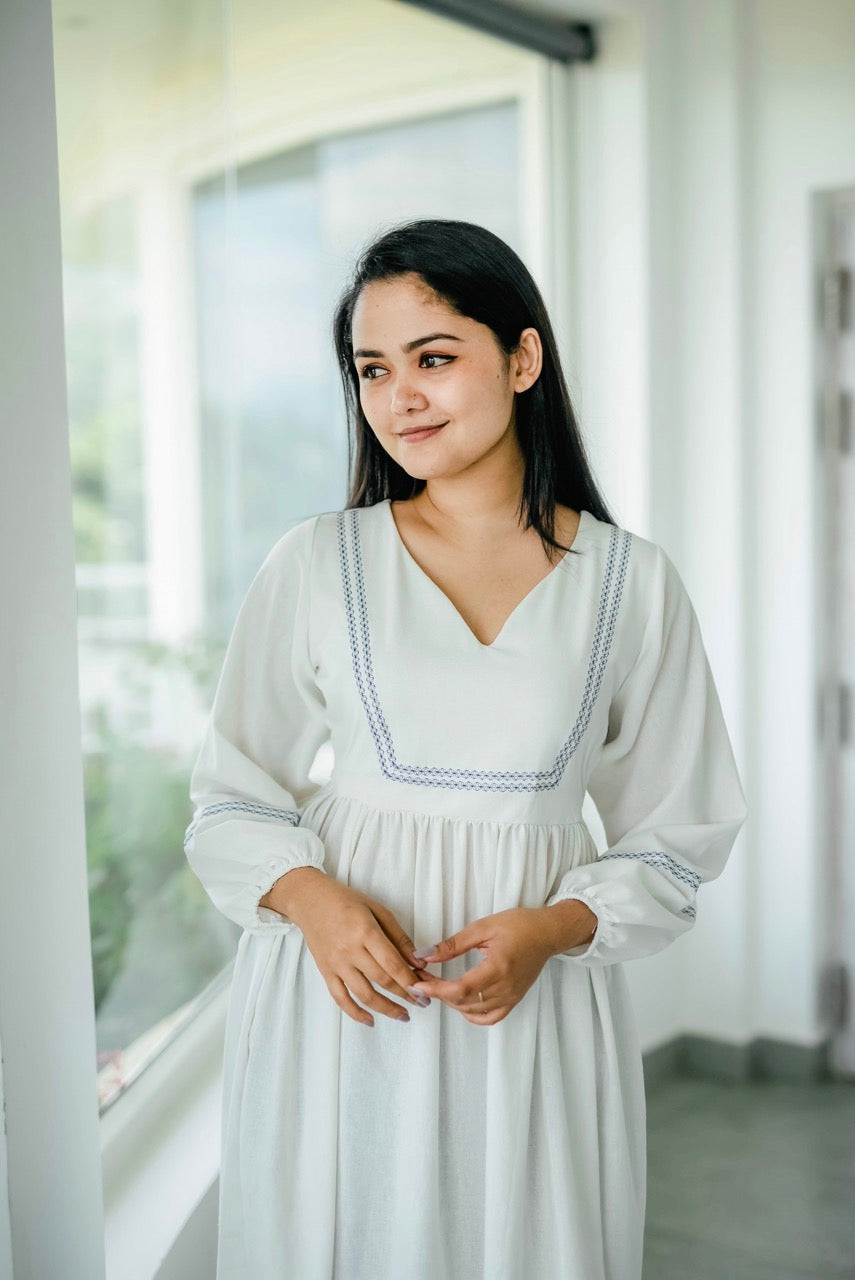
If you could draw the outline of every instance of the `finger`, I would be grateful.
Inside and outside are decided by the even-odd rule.
[[[483,949],[484,944],[487,939],[485,931],[489,929],[489,917],[484,917],[471,922],[459,931],[442,939],[427,953],[428,963],[444,963],[477,947]]]
[[[373,911],[377,920],[386,936],[392,944],[400,953],[406,963],[411,964],[418,972],[424,968],[426,961],[414,958],[415,945],[413,941],[403,929],[392,911],[381,904],[375,904]]]
[[[435,997],[459,1009],[482,1003],[477,992],[481,991],[486,1002],[488,995],[487,980],[483,976],[477,981],[472,981],[471,973],[460,979],[443,979],[428,977],[418,983],[419,990],[429,997]]]
[[[336,975],[327,980],[327,986],[336,1004],[353,1020],[374,1027],[374,1020],[371,1014],[362,1009],[351,997],[343,980]]]
[[[409,1013],[399,1005],[379,993],[365,975],[360,968],[354,966],[344,973],[344,979],[350,990],[356,998],[369,1008],[390,1018],[403,1021],[409,1019]]]
[[[507,990],[494,985],[491,989],[489,985],[479,983],[477,989],[472,989],[467,996],[460,1000],[458,1007],[461,1011],[476,1014],[493,1011],[498,1007],[507,1006],[508,996]]]
[[[420,1002],[405,989],[400,986],[374,957],[367,948],[358,966],[364,974],[375,986],[379,986],[418,1008]],[[418,985],[415,978],[411,977],[407,982],[406,986]]]
[[[507,1006],[499,1005],[498,1007],[483,1015],[472,1014],[461,1010],[462,1016],[469,1022],[474,1025],[483,1026],[488,1026],[493,1025],[506,1017],[510,1010]]]
[[[418,988],[426,997],[439,999],[451,1007],[458,1009],[471,1002],[471,996],[468,1001],[460,990],[457,983],[453,981],[431,980],[417,983]]]
[[[421,971],[410,967],[403,959],[396,947],[392,945],[384,931],[380,930],[369,938],[365,944],[366,954],[376,967],[376,972],[371,974],[372,980],[380,980],[375,974],[382,974],[381,985],[407,1001],[417,1005],[418,1003],[405,989],[410,986],[416,984],[421,976]]]
[[[474,1014],[482,1014],[486,1012],[492,1012],[502,1002],[484,992],[484,997],[483,1001],[476,995],[467,1001],[460,1003],[457,1007],[463,1012]]]

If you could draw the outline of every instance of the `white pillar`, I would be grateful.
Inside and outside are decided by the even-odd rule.
[[[0,10],[0,204],[4,229],[0,242],[0,596],[0,883],[0,1035],[3,1051],[3,1106],[8,1186],[0,1207],[0,1270],[10,1252],[15,1280],[99,1280],[105,1273],[93,986],[90,950],[78,683],[74,550],[65,376],[61,250],[51,6],[49,0],[5,0]]]

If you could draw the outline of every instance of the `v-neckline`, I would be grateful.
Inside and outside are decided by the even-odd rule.
[[[524,606],[553,576],[562,567],[570,552],[566,551],[547,574],[534,585],[509,613],[492,642],[485,644],[477,637],[450,598],[426,572],[408,549],[398,529],[391,507],[392,498],[385,498],[382,504],[386,508],[392,534],[404,558],[441,598],[452,611],[476,645],[482,650],[487,651],[494,649],[512,621]],[[580,542],[584,523],[590,514],[584,509],[580,509],[579,520],[574,538],[570,546],[571,550],[577,549]]]

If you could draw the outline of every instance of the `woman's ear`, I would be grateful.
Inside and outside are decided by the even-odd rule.
[[[524,330],[521,335],[517,350],[513,353],[512,358],[516,365],[513,389],[517,392],[525,391],[535,383],[541,372],[543,360],[542,346],[539,333],[536,329],[531,327]]]

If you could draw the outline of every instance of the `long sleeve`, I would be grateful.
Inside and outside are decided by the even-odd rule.
[[[721,873],[747,814],[746,803],[695,611],[677,570],[661,546],[655,548],[649,610],[639,654],[611,700],[606,738],[589,774],[587,788],[601,817],[609,848],[596,861],[567,871],[545,905],[572,898],[582,900],[599,919],[593,940],[557,954],[581,964],[602,965],[654,954],[694,926],[697,889]]]
[[[212,708],[190,782],[190,797],[195,807],[184,841],[186,858],[217,909],[249,932],[283,931],[295,926],[288,918],[258,903],[281,875],[301,865],[325,869],[322,839],[311,829],[300,826],[300,811],[318,787],[307,777],[318,748],[328,737],[324,699],[314,680],[308,648],[309,576],[318,517],[311,517],[288,530],[268,554],[242,602],[227,649]]]

